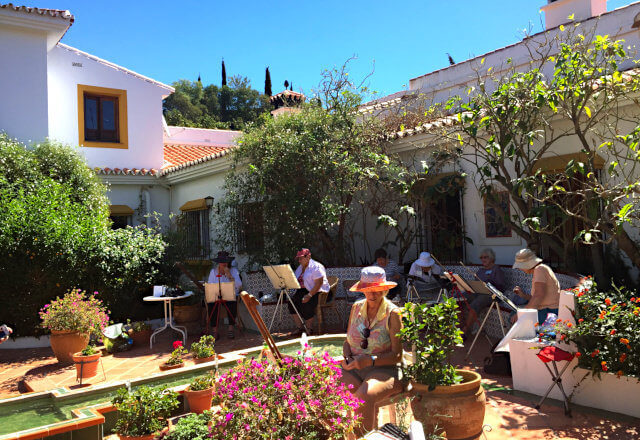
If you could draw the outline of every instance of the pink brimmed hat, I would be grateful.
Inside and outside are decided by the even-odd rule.
[[[302,248],[301,250],[297,252],[296,257],[296,259],[303,257],[310,256],[311,254],[310,250],[306,248]]]
[[[350,288],[350,291],[365,292],[371,292],[388,290],[397,286],[397,283],[386,280],[386,275],[383,268],[376,266],[370,266],[362,269],[360,281],[359,281]]]

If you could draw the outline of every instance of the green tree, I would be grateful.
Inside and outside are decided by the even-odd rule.
[[[147,288],[157,277],[165,246],[162,236],[152,229],[142,228],[129,228],[113,231],[108,216],[108,202],[105,186],[79,155],[70,148],[47,142],[30,150],[0,134],[0,277],[6,290],[3,307],[0,307],[0,321],[14,324],[19,335],[38,334],[38,310],[47,302],[71,288],[77,287],[91,291],[99,291],[117,319],[127,318],[141,299],[139,288]]]
[[[265,73],[265,81],[264,94],[269,97],[272,95],[272,84],[270,74],[269,67],[267,67]]]
[[[227,77],[225,64],[223,59],[222,61],[222,68],[221,66],[222,77],[221,86],[223,87],[227,85]]]
[[[578,25],[572,25],[535,47],[528,47],[533,55],[529,69],[523,72],[508,60],[506,74],[497,75],[490,68],[478,73],[477,85],[470,90],[471,100],[463,103],[459,97],[451,101],[449,106],[459,108],[457,128],[446,130],[446,137],[454,142],[449,152],[471,164],[477,186],[482,194],[518,235],[535,248],[541,243],[554,250],[569,269],[595,271],[600,279],[605,278],[602,244],[613,242],[640,268],[640,246],[624,225],[637,227],[639,216],[637,203],[631,198],[638,193],[638,133],[640,129],[637,92],[640,83],[636,74],[620,73],[621,66],[633,65],[622,41],[613,41],[606,37],[580,33]],[[564,165],[562,170],[549,170],[538,166],[542,158],[557,155],[568,142],[578,146],[579,155]],[[496,189],[509,191],[513,214],[509,217],[491,195]],[[587,246],[591,267],[577,266],[585,254],[578,245]]]
[[[323,105],[311,104],[302,105],[299,112],[273,118],[265,114],[260,124],[250,127],[239,142],[239,148],[234,151],[234,167],[225,182],[226,195],[218,222],[221,227],[218,236],[219,244],[227,249],[236,245],[237,236],[222,232],[237,230],[237,216],[227,214],[240,211],[248,204],[253,207],[251,217],[264,217],[264,249],[252,255],[255,261],[277,261],[289,259],[301,245],[310,246],[326,264],[339,264],[352,263],[347,245],[346,235],[354,206],[364,199],[368,183],[378,178],[390,160],[382,148],[384,138],[375,119],[362,117],[357,110],[362,101],[361,90],[348,81],[344,71],[326,71],[317,97]]]

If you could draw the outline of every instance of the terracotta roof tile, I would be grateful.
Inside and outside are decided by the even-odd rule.
[[[20,6],[13,5],[11,2],[7,4],[0,4],[0,9],[8,9],[13,10],[18,12],[33,13],[44,16],[44,15],[48,15],[52,17],[58,17],[66,20],[68,19],[72,24],[74,20],[74,17],[69,10],[63,10]]]
[[[224,156],[234,147],[229,145],[190,145],[164,144],[164,165],[161,171],[162,175],[185,168],[189,166],[210,161]]]
[[[135,168],[131,169],[127,168],[119,169],[121,168],[111,168],[107,167],[103,168],[97,167],[93,169],[97,174],[106,175],[131,175],[150,176],[154,176],[158,175],[158,170],[153,168],[149,169],[144,168],[140,169]]]

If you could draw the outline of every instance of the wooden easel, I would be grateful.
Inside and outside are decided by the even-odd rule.
[[[256,324],[265,342],[279,366],[282,366],[283,357],[275,343],[266,325],[257,310],[257,306],[259,305],[259,301],[253,296],[244,291],[243,290],[240,294],[241,299],[247,308],[250,315]]]

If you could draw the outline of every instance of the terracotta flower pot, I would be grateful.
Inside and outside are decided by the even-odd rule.
[[[213,361],[216,359],[216,355],[215,354],[213,355],[208,357],[202,358],[193,357],[193,360],[195,364],[199,364]]]
[[[190,411],[198,414],[202,414],[206,410],[210,410],[212,405],[212,400],[215,387],[212,387],[207,389],[198,391],[191,391],[188,387],[184,392],[184,396],[188,403]]]
[[[159,365],[160,370],[164,371],[169,370],[180,368],[184,366],[184,362],[181,362],[183,363],[172,365],[168,365],[170,364],[163,363]]]
[[[412,383],[416,396],[411,402],[411,407],[415,419],[421,422],[425,428],[425,433],[432,432],[437,428],[446,431],[448,439],[453,440],[460,439],[475,438],[481,434],[484,420],[486,400],[484,390],[481,385],[481,376],[477,373],[466,370],[457,370],[457,373],[463,377],[463,383],[446,386],[436,386],[434,390],[429,391],[428,386],[413,382]]]
[[[135,346],[142,346],[149,345],[149,342],[152,330],[150,329],[146,329],[148,330],[137,331],[137,332],[133,331],[130,335],[133,340],[134,347]]]
[[[63,364],[69,364],[73,363],[73,354],[81,351],[86,348],[89,342],[89,334],[75,331],[71,331],[51,330],[50,342],[51,346],[58,361]]]
[[[76,369],[77,373],[77,377],[86,378],[90,378],[96,376],[98,371],[99,360],[102,354],[99,352],[93,355],[84,356],[81,352],[76,352],[72,357],[75,364]]]

